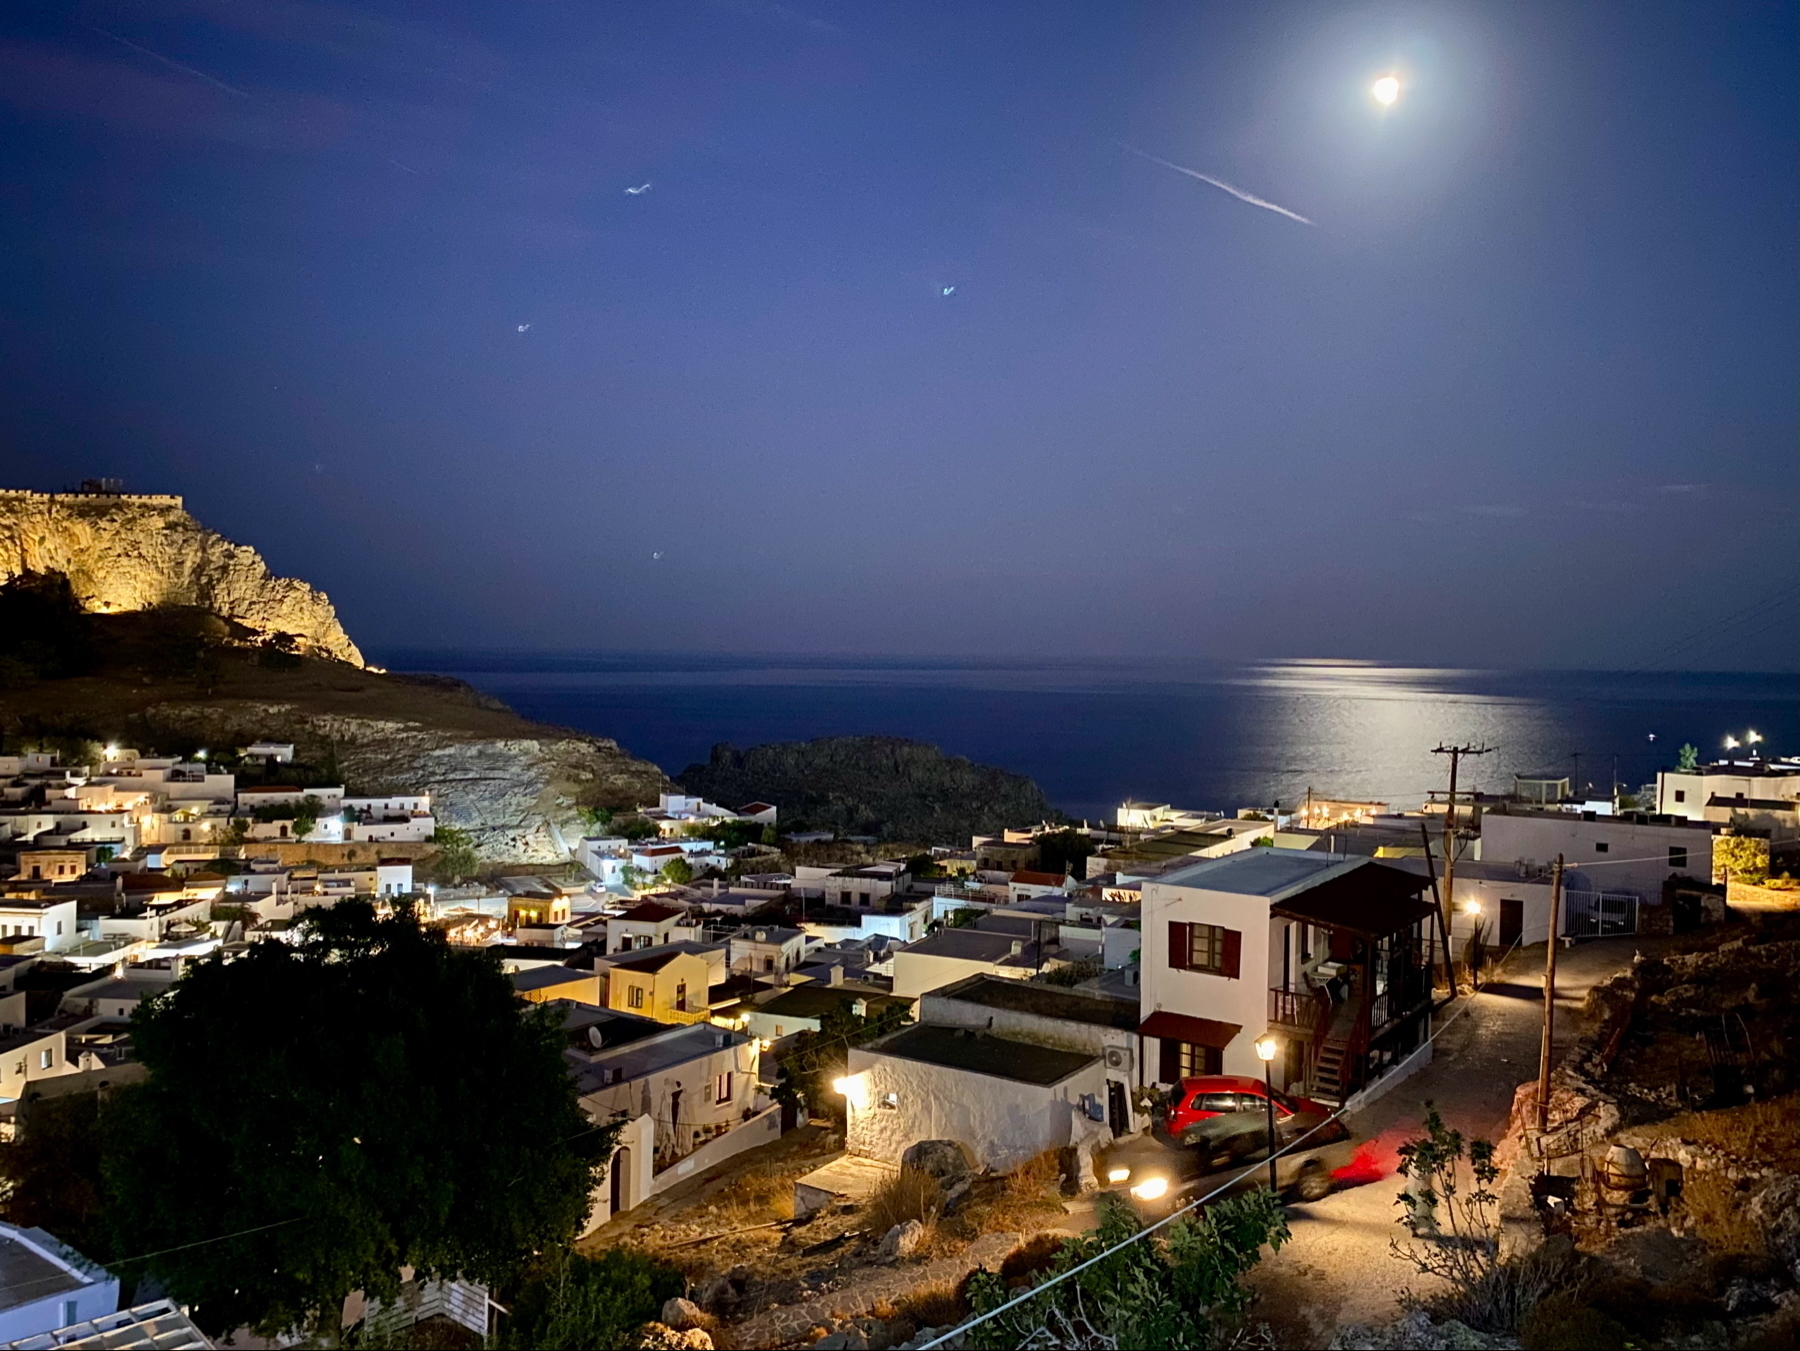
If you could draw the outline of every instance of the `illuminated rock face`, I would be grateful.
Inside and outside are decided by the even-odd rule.
[[[199,607],[263,633],[295,635],[306,649],[361,667],[364,659],[341,626],[327,596],[300,580],[273,576],[255,549],[231,542],[202,525],[186,512],[179,497],[117,494],[53,494],[0,490],[0,584],[26,571],[65,574],[85,607],[102,614],[135,611],[166,605]]]

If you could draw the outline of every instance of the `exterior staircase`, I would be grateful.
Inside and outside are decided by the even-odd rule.
[[[1341,1104],[1344,1097],[1342,1078],[1349,1050],[1348,1038],[1327,1035],[1321,1042],[1315,1056],[1312,1096]]]

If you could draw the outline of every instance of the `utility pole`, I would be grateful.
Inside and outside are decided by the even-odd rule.
[[[1454,873],[1456,853],[1454,839],[1458,770],[1461,757],[1484,755],[1491,752],[1492,746],[1477,747],[1471,744],[1448,746],[1441,744],[1431,752],[1450,756],[1449,790],[1443,835],[1444,877],[1440,919],[1446,945],[1446,961],[1454,991],[1454,969],[1449,952],[1454,893]]]
[[[1543,1024],[1537,1103],[1538,1132],[1541,1137],[1548,1130],[1550,1081],[1554,1027],[1554,1008],[1558,927],[1564,863],[1563,854],[1555,859],[1549,921],[1545,974]]]
[[[1444,909],[1438,886],[1436,871],[1429,840],[1428,827],[1422,819],[1420,825],[1426,863],[1434,899],[1441,919]],[[1457,992],[1450,946],[1450,934],[1439,923],[1439,929],[1444,951],[1444,970],[1452,1002]],[[1437,966],[1435,960],[1431,964]]]

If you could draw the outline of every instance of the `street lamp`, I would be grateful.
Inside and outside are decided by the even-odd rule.
[[[1276,1137],[1273,1092],[1271,1078],[1271,1066],[1278,1050],[1278,1041],[1272,1036],[1265,1036],[1254,1043],[1257,1057],[1264,1063],[1265,1097],[1268,1125],[1269,1183],[1272,1193],[1277,1193]]]

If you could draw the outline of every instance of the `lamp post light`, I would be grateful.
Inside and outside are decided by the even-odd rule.
[[[1275,1117],[1271,1077],[1272,1071],[1271,1066],[1278,1049],[1278,1041],[1272,1036],[1266,1036],[1254,1042],[1257,1057],[1264,1063],[1265,1097],[1268,1124],[1269,1182],[1271,1193],[1278,1193],[1277,1178]]]

